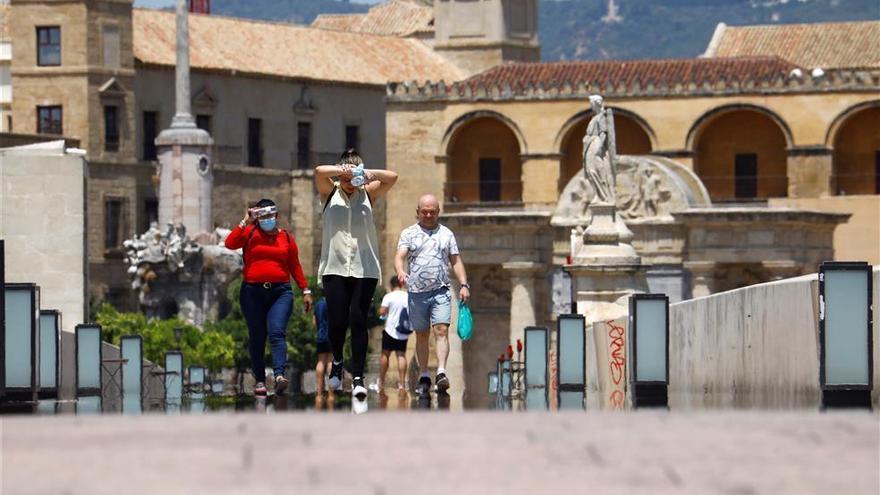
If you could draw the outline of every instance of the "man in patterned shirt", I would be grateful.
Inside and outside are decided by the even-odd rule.
[[[428,371],[429,335],[427,330],[434,328],[438,366],[435,380],[437,392],[444,393],[449,389],[449,381],[445,371],[449,350],[448,330],[451,320],[451,302],[449,269],[450,265],[460,285],[459,298],[466,303],[470,296],[465,267],[461,259],[454,235],[451,230],[439,223],[440,206],[437,198],[432,195],[424,195],[419,200],[416,211],[418,223],[404,229],[401,233],[395,258],[395,268],[399,280],[407,286],[409,294],[408,311],[411,329],[416,333],[417,341],[416,351],[421,374],[418,385],[418,393],[425,395],[431,391],[431,380]],[[405,260],[409,271],[404,270]]]

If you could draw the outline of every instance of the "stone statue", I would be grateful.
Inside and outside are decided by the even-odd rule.
[[[179,316],[188,323],[201,326],[206,319],[216,319],[223,316],[220,312],[228,284],[238,276],[242,267],[241,254],[224,248],[223,241],[230,231],[218,228],[211,236],[211,242],[199,243],[189,237],[184,226],[180,224],[168,224],[163,232],[154,221],[145,233],[125,241],[129,267],[128,272],[132,281],[131,287],[138,292],[139,302],[148,317],[169,317],[164,307],[168,301],[173,301]]]
[[[583,141],[583,162],[584,172],[594,191],[596,203],[611,205],[615,204],[614,135],[613,122],[610,112],[605,110],[603,97],[599,95],[591,95],[589,99],[594,114],[588,124]]]

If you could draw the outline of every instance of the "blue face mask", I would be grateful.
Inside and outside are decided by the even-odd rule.
[[[270,218],[268,219],[262,219],[258,221],[259,225],[261,229],[267,232],[274,230],[276,225],[276,218]]]

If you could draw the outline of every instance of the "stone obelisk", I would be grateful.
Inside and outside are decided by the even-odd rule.
[[[159,221],[162,226],[169,224],[182,225],[191,237],[198,239],[199,235],[211,233],[214,229],[212,215],[213,166],[211,153],[213,141],[209,133],[197,127],[190,110],[191,105],[188,22],[188,9],[187,0],[177,0],[176,25],[175,113],[170,128],[164,129],[155,140],[160,166],[159,207]]]

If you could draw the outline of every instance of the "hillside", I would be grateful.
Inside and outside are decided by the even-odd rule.
[[[880,19],[880,0],[616,0],[617,16],[611,21],[602,19],[608,15],[608,0],[541,0],[539,10],[540,35],[543,60],[666,58],[691,57],[703,53],[718,21],[733,25],[843,21]],[[333,0],[212,0],[213,11],[218,14],[259,19],[276,20],[308,24],[320,13],[346,13],[365,12],[369,6]]]

